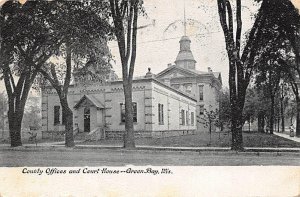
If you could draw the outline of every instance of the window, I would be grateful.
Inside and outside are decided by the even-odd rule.
[[[131,103],[133,104],[133,122],[137,122],[137,103],[135,102]]]
[[[201,85],[199,87],[199,101],[203,101],[204,100],[204,96],[203,91],[204,87],[205,86]]]
[[[137,122],[137,103],[135,102],[132,103],[133,109],[133,122]],[[121,122],[125,122],[125,104],[123,103],[120,104],[121,112]]]
[[[163,125],[164,123],[164,117],[163,108],[163,104],[158,104],[158,120],[160,125]]]
[[[185,91],[188,93],[191,93],[192,91],[192,84],[191,83],[188,83],[184,84]]]
[[[54,125],[60,124],[60,106],[54,106]]]
[[[180,85],[178,84],[172,84],[171,87],[175,89],[179,89],[180,87]]]
[[[181,125],[185,125],[185,111],[183,110],[181,110],[180,119]]]
[[[191,125],[194,126],[194,112],[191,112]]]
[[[189,125],[189,113],[190,112],[186,111],[186,125]]]
[[[204,115],[204,105],[200,105],[199,108],[199,113],[200,115]]]

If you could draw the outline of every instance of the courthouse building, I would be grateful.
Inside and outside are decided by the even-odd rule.
[[[207,130],[199,119],[204,116],[204,109],[211,110],[215,110],[219,108],[218,95],[222,85],[221,78],[221,74],[214,72],[209,68],[207,72],[196,71],[196,62],[190,49],[190,40],[187,36],[183,36],[180,41],[180,49],[174,65],[169,64],[166,69],[156,75],[152,73],[150,67],[146,75],[133,79],[133,97],[134,129],[137,136],[150,137],[156,137],[173,136],[191,134]],[[74,128],[82,132],[90,132],[101,131],[106,138],[112,135],[122,135],[125,129],[125,111],[122,81],[114,75],[108,76],[108,80],[104,82],[87,81],[84,83],[77,82],[75,74],[74,82],[69,89],[69,106],[73,109],[74,123]],[[50,132],[63,131],[64,129],[61,107],[55,90],[49,86],[42,89],[42,130]]]

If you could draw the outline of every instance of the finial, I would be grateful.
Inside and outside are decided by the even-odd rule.
[[[147,72],[145,77],[148,78],[152,78],[153,76],[152,72],[151,74],[151,69],[152,68],[148,67],[148,72]]]

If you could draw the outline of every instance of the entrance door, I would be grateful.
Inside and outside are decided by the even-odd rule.
[[[89,107],[85,107],[84,110],[84,132],[90,132],[90,109]]]

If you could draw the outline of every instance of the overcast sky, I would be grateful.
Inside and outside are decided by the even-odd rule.
[[[183,26],[184,0],[144,0],[144,6],[148,17],[139,17],[138,26],[146,26],[148,27],[138,30],[137,46],[138,44],[135,74],[135,76],[145,75],[149,66],[155,74],[166,68],[168,63],[174,63],[179,50],[179,42],[180,38],[184,33]],[[196,61],[196,70],[207,71],[207,67],[211,67],[215,72],[222,72],[223,84],[228,88],[228,62],[225,47],[224,37],[220,25],[217,9],[217,0],[185,0],[186,8],[186,17],[188,22],[187,33],[191,40],[191,48]],[[259,5],[253,5],[253,0],[242,1],[243,9],[242,15],[243,23],[243,33],[247,32],[251,27],[254,21],[252,16],[258,11]],[[121,69],[118,48],[116,42],[110,42],[110,48],[116,62],[114,69],[120,78],[121,76]],[[299,8],[300,6],[300,0],[291,0]],[[1,80],[0,87],[1,92],[5,89]],[[1,5],[5,0],[0,0]]]
[[[180,38],[184,33],[183,23],[184,13],[184,0],[144,0],[144,6],[148,17],[139,17],[138,26],[150,25],[148,27],[138,31],[137,46],[137,54],[135,76],[145,75],[149,66],[152,72],[156,74],[166,68],[168,63],[174,63],[179,50],[179,42]],[[224,86],[228,86],[228,64],[223,33],[220,25],[216,0],[185,0],[187,24],[187,34],[190,38],[192,42],[191,47],[194,57],[197,62],[196,66],[196,70],[207,71],[207,67],[211,67],[215,72],[222,72],[223,82]],[[248,31],[253,23],[253,17],[257,10],[259,5],[254,5],[252,0],[242,1],[243,7],[243,32]],[[120,78],[121,76],[121,69],[118,49],[116,41],[109,44],[116,63],[114,69]]]

